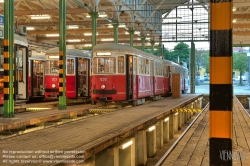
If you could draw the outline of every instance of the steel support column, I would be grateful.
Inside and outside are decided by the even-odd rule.
[[[131,29],[127,32],[129,32],[130,38],[130,46],[134,47],[133,46],[133,42],[134,32],[136,32],[132,29]]]
[[[145,49],[145,37],[143,35],[141,38],[142,45],[141,50],[144,51]]]
[[[232,149],[232,120],[233,116],[232,109],[233,100],[232,77],[232,0],[210,0],[210,19],[211,17],[210,26],[210,109],[209,116],[210,120],[209,123],[210,127],[209,150],[210,165],[224,165],[231,166],[233,162],[232,161],[233,154]]]
[[[92,48],[96,45],[96,41],[97,29],[97,19],[99,14],[97,13],[99,12],[90,12],[89,15],[91,16],[92,22]]]
[[[151,45],[151,52],[153,55],[154,51],[154,47],[155,41],[153,40],[150,41]]]
[[[118,29],[119,23],[117,22],[113,22],[112,25],[113,25],[114,35],[114,43],[118,43]]]
[[[190,70],[190,93],[193,94],[195,93],[195,74],[196,76],[195,71],[196,66],[195,63],[195,46],[194,42],[191,42],[191,49],[190,64],[189,68]]]
[[[5,118],[9,118],[14,117],[14,67],[14,63],[13,65],[14,57],[14,7],[14,0],[5,0],[4,3],[4,53],[4,106],[3,117]]]
[[[59,3],[59,32],[60,36],[59,41],[59,108],[57,109],[62,110],[66,109],[66,0],[60,0]]]

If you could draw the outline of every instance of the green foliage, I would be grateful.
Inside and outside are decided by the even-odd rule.
[[[234,52],[233,55],[233,69],[240,72],[244,74],[247,70],[248,72],[248,58],[246,53],[240,53]]]
[[[173,51],[170,51],[165,49],[164,52],[164,59],[166,59],[177,63],[178,61],[178,55],[179,57],[179,62],[184,61],[182,62],[187,62],[185,63],[189,64],[189,60],[190,50],[189,45],[186,44],[182,42],[179,43],[175,46]]]
[[[241,78],[242,74],[244,74],[247,70],[248,72],[248,58],[246,53],[242,53],[234,52],[233,55],[233,69],[240,72],[240,84],[242,84],[242,76]]]
[[[210,50],[208,50],[204,57],[205,58],[203,64],[202,65],[206,70],[207,75],[209,72],[210,74],[210,58],[209,53],[210,55],[209,51]]]
[[[196,66],[198,70],[197,73],[202,67],[206,69],[206,73],[209,73],[209,52],[206,50],[195,50],[195,60]]]

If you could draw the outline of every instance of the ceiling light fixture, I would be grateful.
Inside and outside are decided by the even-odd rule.
[[[101,13],[100,12],[99,17],[107,17],[107,14],[105,13]]]
[[[51,17],[48,15],[31,15],[31,19],[49,19]]]
[[[54,37],[59,36],[59,34],[46,34],[47,37]]]
[[[80,42],[82,40],[78,39],[73,39],[69,40],[66,41],[70,42]]]
[[[117,27],[124,28],[127,26],[125,24],[121,24]]]
[[[92,33],[84,33],[84,36],[92,36]]]
[[[69,24],[68,29],[78,29],[80,27],[77,25],[70,25]]]
[[[26,27],[27,30],[34,30],[34,27]]]
[[[84,36],[92,36],[92,33],[84,33]],[[98,32],[95,34],[98,35]]]
[[[112,38],[105,38],[101,39],[101,41],[114,41],[114,39]]]

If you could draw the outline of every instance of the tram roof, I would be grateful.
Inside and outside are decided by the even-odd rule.
[[[79,57],[91,58],[91,53],[83,50],[75,49],[66,49],[66,56]],[[59,47],[55,47],[57,48],[48,49],[50,50],[46,51],[46,55],[59,55]]]
[[[25,37],[18,34],[14,34],[14,43],[17,44],[24,46],[28,47],[26,46],[28,46],[28,42],[26,38]],[[2,38],[3,40],[4,36],[4,27],[0,27],[0,38]]]
[[[97,51],[103,51],[101,50],[106,51],[111,50],[115,51],[113,50],[122,51],[120,50],[125,51],[129,53],[132,53],[141,55],[145,55],[151,58],[155,59],[162,60],[161,58],[154,55],[140,50],[130,46],[124,45],[113,43],[105,43],[103,44],[99,44],[93,47],[92,51],[94,52]]]

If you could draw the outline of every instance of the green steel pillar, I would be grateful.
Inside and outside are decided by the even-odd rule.
[[[162,37],[160,35],[159,42],[159,49],[158,47],[159,51],[159,56],[162,57],[163,57],[163,48],[162,41]]]
[[[66,109],[66,0],[60,0],[59,3],[59,32],[60,36],[59,41],[59,108],[57,109],[62,110]]]
[[[118,22],[113,22],[114,34],[114,43],[118,43],[118,26],[119,26]]]
[[[14,55],[13,57],[14,51],[14,4],[14,0],[5,0],[4,5],[4,32],[4,106],[3,117],[5,118],[9,118],[14,117],[14,70],[13,66]]]
[[[153,55],[154,52],[154,47],[155,41],[153,40],[150,41],[151,45],[151,51]]]
[[[142,47],[141,48],[143,52],[145,49],[145,37],[143,36],[141,37]]]
[[[96,44],[96,40],[97,28],[97,24],[98,12],[93,12],[93,11],[88,14],[91,16],[92,20],[92,49]]]
[[[128,31],[130,35],[130,46],[134,47],[133,46],[133,42],[134,32],[136,32],[132,29],[131,29]]]
[[[162,52],[163,50],[162,45],[159,45],[159,49],[158,47],[159,52],[159,56],[162,57],[163,53]]]
[[[192,9],[191,7],[192,15],[192,34],[191,49],[190,68],[189,66],[190,70],[190,93],[193,94],[195,93],[195,81],[196,73],[195,69],[196,71],[195,56],[195,45],[193,41],[193,20],[194,22],[193,13],[193,0],[192,1]]]
[[[195,62],[195,46],[194,42],[191,42],[191,54],[190,67],[189,65],[190,71],[190,93],[193,94],[195,93],[195,65],[196,67]]]

